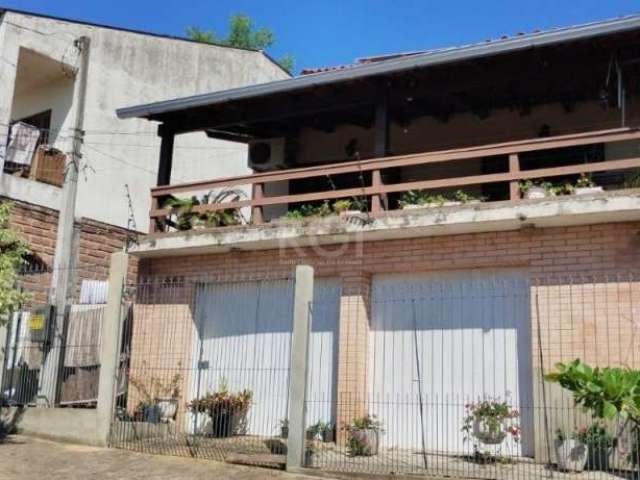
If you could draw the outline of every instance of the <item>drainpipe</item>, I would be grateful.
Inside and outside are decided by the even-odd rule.
[[[49,331],[46,348],[46,354],[40,376],[37,405],[54,407],[58,401],[59,380],[64,342],[63,334],[69,296],[73,295],[75,278],[74,271],[74,229],[79,167],[82,156],[81,151],[84,133],[84,121],[90,41],[88,37],[83,36],[74,40],[74,46],[78,49],[80,56],[80,64],[76,76],[76,86],[74,98],[75,108],[75,120],[72,147],[67,163],[58,220],[56,244],[49,301],[55,308]]]

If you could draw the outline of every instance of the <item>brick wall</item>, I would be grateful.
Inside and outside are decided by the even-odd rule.
[[[371,276],[380,273],[411,273],[444,270],[488,268],[516,268],[528,273],[532,279],[530,318],[534,374],[534,390],[539,391],[540,354],[546,369],[561,360],[570,360],[578,356],[594,363],[640,365],[640,341],[634,333],[634,299],[640,298],[640,282],[624,275],[628,272],[640,272],[640,222],[621,223],[470,234],[375,242],[314,248],[286,248],[278,250],[170,257],[143,260],[140,265],[142,275],[175,277],[204,274],[213,275],[218,279],[233,279],[240,275],[273,277],[290,275],[296,264],[303,263],[315,266],[317,276],[339,276],[342,282],[337,399],[345,400],[337,409],[338,422],[345,422],[367,408],[352,400],[366,397],[367,381],[369,298]]]
[[[28,244],[36,260],[28,269],[33,273],[22,277],[25,289],[33,292],[35,302],[45,302],[51,282],[51,270],[54,260],[57,230],[58,214],[57,210],[8,199],[13,206],[10,222],[21,234]],[[127,238],[132,233],[125,229],[88,219],[82,219],[75,224],[77,234],[78,244],[75,250],[75,269],[78,289],[82,279],[107,280],[108,270],[111,253],[122,250]],[[134,279],[137,271],[137,261],[131,261],[130,278]]]

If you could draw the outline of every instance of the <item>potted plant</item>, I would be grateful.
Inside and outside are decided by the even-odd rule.
[[[280,420],[280,436],[283,440],[288,438],[289,428],[288,420],[287,418]]]
[[[363,202],[358,199],[341,199],[334,202],[332,206],[333,211],[340,216],[344,217],[355,216],[360,215],[365,208],[366,210],[366,202],[363,209]]]
[[[225,438],[233,435],[237,435],[246,433],[246,418],[251,405],[253,395],[252,391],[246,389],[242,391],[235,393],[230,392],[227,386],[226,379],[222,379],[216,392],[208,393],[202,397],[191,401],[188,406],[192,411],[209,414],[212,424],[212,433],[215,438]]]
[[[402,209],[413,209],[427,207],[436,207],[460,205],[470,203],[480,203],[483,199],[482,197],[460,190],[444,194],[440,193],[434,194],[430,193],[426,190],[412,190],[404,193],[398,203]]]
[[[307,440],[321,440],[326,443],[334,441],[335,434],[335,430],[332,424],[322,421],[318,421],[317,423],[307,428],[306,432],[306,436]]]
[[[231,208],[201,212],[195,211],[195,207],[212,204],[221,204],[227,202],[236,202],[242,199],[245,195],[243,191],[230,189],[217,192],[210,192],[200,197],[194,196],[187,198],[182,198],[170,197],[164,202],[164,206],[170,208],[171,212],[170,217],[167,222],[171,226],[178,230],[182,231],[196,229],[238,225],[244,221],[239,209],[235,208]]]
[[[520,428],[517,422],[519,416],[519,412],[511,407],[505,402],[492,399],[488,399],[465,405],[466,414],[463,420],[463,425],[462,430],[465,434],[467,438],[472,437],[484,444],[491,445],[499,445],[509,434],[517,442],[520,436]]]
[[[614,440],[612,436],[608,433],[604,427],[596,422],[587,428],[581,429],[578,434],[578,439],[587,446],[588,451],[587,468],[590,470],[600,470],[605,471],[609,469],[609,458],[613,448]]]
[[[596,193],[604,191],[601,186],[597,186],[593,180],[591,175],[582,173],[577,181],[573,192],[577,195],[583,195]]]
[[[354,419],[351,424],[346,427],[348,435],[348,445],[349,451],[352,456],[370,456],[377,455],[379,448],[379,435],[384,432],[382,422],[374,415],[368,414],[362,417]]]
[[[518,182],[519,188],[522,195],[525,199],[537,199],[544,198],[554,195],[553,189],[553,185],[549,182],[545,181],[538,181],[527,180]]]
[[[315,424],[308,427],[307,428],[305,434],[306,432],[306,439],[312,441],[321,438],[321,422],[319,422]]]
[[[300,206],[300,207],[290,210],[282,217],[275,220],[274,223],[281,224],[298,223],[307,219],[319,219],[329,216],[334,212],[328,201],[325,201],[318,205],[306,204]]]
[[[559,470],[570,472],[583,472],[588,459],[588,449],[586,444],[580,439],[580,435],[575,432],[568,432],[558,429],[556,432],[556,436],[554,444],[557,466]]]
[[[180,394],[180,386],[182,379],[182,375],[178,372],[167,382],[157,377],[145,378],[141,376],[131,375],[129,382],[134,388],[141,399],[137,407],[134,417],[149,423],[168,422],[174,419],[177,411],[178,401]],[[143,371],[147,365],[143,362]]]

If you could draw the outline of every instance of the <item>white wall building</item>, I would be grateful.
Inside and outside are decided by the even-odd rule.
[[[79,37],[87,37],[90,42],[83,128],[85,132],[75,217],[83,217],[126,228],[130,215],[125,185],[129,187],[137,230],[148,231],[149,189],[156,183],[159,139],[154,125],[140,119],[120,121],[115,114],[116,108],[286,78],[288,74],[263,52],[198,43],[188,40],[44,16],[36,14],[0,9],[0,164],[4,164],[2,151],[8,142],[9,127],[13,122],[36,117],[41,127],[49,129],[47,143],[68,154],[71,150],[71,139],[74,134],[80,55],[74,43]],[[240,144],[210,139],[199,132],[180,136],[176,141],[172,183],[247,173],[246,147]],[[59,208],[61,188],[11,174],[4,167],[5,173],[0,173],[0,196],[55,209]]]

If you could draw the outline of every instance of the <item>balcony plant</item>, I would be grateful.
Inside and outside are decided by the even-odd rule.
[[[334,202],[332,206],[333,211],[337,214],[341,216],[347,216],[358,215],[363,212],[367,210],[367,204],[366,200],[358,197],[354,197],[350,199],[341,199]]]
[[[604,191],[601,186],[597,186],[593,180],[591,175],[582,173],[576,182],[574,192],[577,195],[582,195],[596,193]]]
[[[544,180],[535,181],[528,179],[529,180],[520,181],[518,185],[523,198],[528,199],[536,199],[543,198],[554,195],[554,187],[552,183]]]
[[[354,419],[351,424],[344,427],[348,434],[348,445],[349,451],[352,456],[370,456],[377,455],[379,448],[379,438],[380,434],[384,433],[382,422],[374,415],[368,414],[362,417]]]
[[[317,423],[307,428],[306,435],[308,440],[321,440],[324,442],[330,442],[334,441],[335,434],[335,430],[332,424],[327,422],[319,421]]]
[[[252,404],[253,392],[247,389],[234,393],[230,392],[228,388],[226,379],[223,378],[220,382],[217,391],[208,393],[200,398],[192,400],[188,405],[189,409],[195,412],[207,414],[210,418],[212,423],[212,435],[217,438],[225,438],[234,435],[246,434],[246,427],[247,414]]]
[[[411,190],[404,193],[398,203],[402,209],[409,209],[425,207],[437,207],[458,205],[470,203],[478,203],[483,201],[483,197],[472,194],[461,190],[457,190],[453,192],[444,193],[432,193],[426,190]]]
[[[177,411],[178,401],[180,394],[180,386],[182,381],[182,377],[181,373],[177,372],[167,381],[153,376],[147,379],[143,376],[131,375],[128,382],[133,386],[140,398],[140,402],[136,408],[135,417],[145,422],[154,423],[162,422],[166,423],[174,419]],[[145,365],[143,361],[143,370],[145,369]]]
[[[517,442],[520,437],[520,428],[517,422],[519,415],[518,411],[505,402],[494,399],[488,399],[477,402],[465,404],[466,415],[463,420],[463,426],[461,430],[465,435],[465,439],[473,438],[483,444],[490,445],[499,445],[509,434]]]
[[[580,434],[574,431],[566,432],[559,428],[556,432],[556,437],[554,443],[555,454],[558,469],[562,471],[571,472],[582,472],[586,465],[588,458],[588,450],[587,446],[582,439]]]
[[[205,205],[222,204],[228,202],[236,202],[245,197],[244,191],[236,190],[224,190],[217,192],[210,192],[200,197],[194,196],[187,198],[181,198],[171,197],[165,201],[164,206],[169,207],[171,211],[169,222],[178,230],[182,231],[197,228],[212,228],[216,227],[237,225],[243,222],[243,219],[239,209],[235,208],[231,208],[212,211],[200,212],[194,211],[197,206]]]

